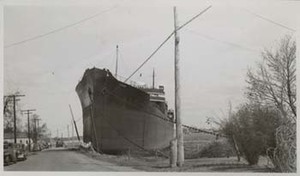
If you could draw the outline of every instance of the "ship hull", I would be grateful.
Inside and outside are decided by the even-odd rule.
[[[86,71],[82,79],[76,87],[76,91],[81,102],[83,118],[83,136],[84,142],[91,142],[96,150],[107,153],[124,151],[125,150],[133,150],[139,148],[147,150],[154,150],[167,147],[170,141],[173,137],[173,124],[167,117],[166,109],[159,108],[155,103],[150,101],[149,94],[139,89],[119,81],[113,77],[109,71],[94,68],[86,70]]]

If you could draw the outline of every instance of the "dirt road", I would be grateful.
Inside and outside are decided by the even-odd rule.
[[[118,166],[114,164],[102,161],[96,160],[85,155],[74,151],[70,151],[63,148],[53,148],[55,149],[50,149],[35,153],[34,155],[29,156],[27,160],[18,162],[18,163],[7,166],[4,167],[4,171],[126,171],[130,172],[139,171],[129,167]]]

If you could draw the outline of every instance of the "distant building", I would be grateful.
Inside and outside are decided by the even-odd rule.
[[[19,132],[21,133],[17,133],[17,143],[21,143],[25,144],[25,145],[29,143],[28,136],[28,134],[23,132]],[[12,133],[4,133],[4,142],[14,143],[14,134]],[[34,140],[30,139],[31,146],[33,146],[33,141]]]

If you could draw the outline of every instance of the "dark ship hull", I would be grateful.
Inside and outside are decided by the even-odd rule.
[[[118,152],[126,150],[130,150],[140,148],[148,150],[154,150],[167,147],[170,141],[173,137],[173,124],[167,115],[167,106],[165,101],[159,101],[159,97],[157,97],[158,102],[152,99],[149,93],[140,89],[124,83],[115,79],[108,70],[94,68],[86,70],[82,79],[76,87],[76,91],[79,97],[81,103],[83,116],[83,136],[84,142],[91,142],[94,148],[100,152]]]

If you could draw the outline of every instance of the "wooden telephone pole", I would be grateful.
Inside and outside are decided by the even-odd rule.
[[[69,125],[67,125],[68,136],[68,140],[70,140]]]
[[[14,132],[13,130],[14,134],[14,143],[17,143],[17,130],[16,121],[17,117],[16,112],[16,101],[18,101],[20,100],[15,98],[18,97],[24,97],[25,95],[24,95],[15,94],[6,96],[4,97],[8,97],[13,99],[13,115],[14,119],[13,117],[14,127]]]
[[[72,118],[76,132],[78,141],[80,141],[80,137],[78,131],[76,123],[74,119],[74,117],[71,106],[70,104],[69,106]]]
[[[118,58],[119,54],[117,53],[119,53],[118,49],[118,45],[116,45],[116,61],[115,74],[115,78],[117,78],[118,66]]]
[[[175,31],[174,29],[175,43],[175,51],[174,55],[175,69],[174,67],[175,75],[175,107],[176,127],[177,147],[177,166],[181,167],[183,165],[184,161],[184,155],[183,136],[182,126],[181,117],[181,110],[180,91],[180,78],[179,59],[179,42],[180,40],[178,30],[177,20],[177,16],[176,7],[174,7],[174,25]]]
[[[36,118],[33,119],[34,123],[34,138],[33,136],[34,140],[34,144],[36,145],[37,144],[39,129],[38,130],[39,126],[39,121],[42,119]],[[38,122],[38,126],[37,124]]]
[[[154,90],[155,86],[155,69],[153,67],[153,73],[152,78],[153,76],[152,83],[152,87]]]
[[[26,109],[28,110],[23,110],[20,112],[27,114],[27,120],[28,126],[27,124],[28,130],[28,135],[27,133],[28,137],[28,150],[31,151],[31,139],[30,124],[30,116],[31,112],[36,111],[35,109]]]
[[[74,132],[74,125],[72,120],[71,119],[71,125],[72,133],[72,137],[71,138],[73,142]]]

